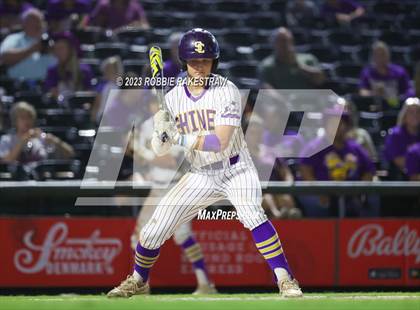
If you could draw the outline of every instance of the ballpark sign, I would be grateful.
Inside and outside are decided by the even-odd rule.
[[[3,270],[0,279],[0,286],[16,287],[47,286],[89,286],[93,287],[112,286],[120,280],[121,275],[129,272],[132,254],[129,247],[129,239],[131,234],[132,220],[120,218],[109,219],[105,218],[77,218],[73,219],[63,218],[47,217],[43,218],[0,218],[1,229],[5,231],[2,238],[2,255],[0,261]]]

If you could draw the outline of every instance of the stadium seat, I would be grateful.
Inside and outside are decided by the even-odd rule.
[[[253,61],[244,62],[246,61],[242,62],[233,62],[231,63],[230,72],[234,77],[241,78],[256,78],[257,76],[257,71],[258,63]]]
[[[216,10],[223,12],[240,13],[246,13],[250,11],[250,6],[249,2],[245,2],[240,0],[229,0],[227,1],[221,1],[216,3],[215,6]]]
[[[203,29],[213,28],[217,28],[222,29],[227,26],[228,21],[226,17],[226,14],[221,14],[214,12],[201,12],[197,14],[193,20],[194,27],[205,28]]]
[[[34,180],[38,181],[55,180],[63,180],[80,179],[82,175],[81,161],[72,159],[68,160],[52,160],[50,159],[37,162],[34,165],[31,173]]]
[[[309,49],[309,52],[318,58],[319,61],[325,63],[333,63],[339,60],[339,55],[337,52],[337,50],[323,45],[311,45]]]
[[[75,36],[77,37],[81,44],[94,44],[97,42],[104,42],[109,40],[109,39],[106,35],[103,30],[97,27],[90,27],[86,29],[79,29],[75,30]]]
[[[361,96],[357,94],[355,94],[350,97],[350,99],[353,103],[357,109],[358,111],[363,112],[363,111],[368,112],[375,112],[382,111],[383,109],[384,104],[383,99],[379,98],[380,97],[365,96]]]
[[[257,29],[274,29],[284,24],[284,22],[280,17],[278,14],[276,14],[269,12],[265,12],[263,13],[253,14],[248,16],[245,20],[244,22],[245,26],[250,27]]]
[[[126,55],[128,59],[136,59],[140,60],[141,59],[148,60],[148,55],[149,49],[147,45],[142,45],[132,44],[134,45],[130,45],[129,50],[128,50]]]
[[[63,126],[70,127],[74,126],[80,129],[92,128],[89,112],[83,109],[74,109],[70,110],[56,109],[45,109],[38,111],[39,120],[44,118],[45,122],[44,126],[48,126],[57,127]]]
[[[96,92],[90,91],[77,91],[67,97],[67,102],[69,107],[72,108],[87,108],[89,107],[85,105],[87,104],[92,104],[94,101],[96,96]]]
[[[359,80],[360,75],[363,67],[361,65],[352,63],[341,63],[336,66],[335,71],[336,76],[340,78]]]
[[[14,98],[15,98],[15,102],[21,101],[25,101],[35,107],[35,109],[44,108],[46,107],[45,101],[44,101],[42,93],[34,91],[20,91],[15,93]]]
[[[143,44],[147,44],[148,42],[148,38],[150,34],[151,33],[147,30],[140,29],[136,28],[130,28],[132,29],[127,29],[121,30],[117,33],[117,37],[118,41],[125,42],[123,43],[143,42]]]
[[[360,37],[353,32],[351,31],[343,30],[335,29],[337,30],[333,30],[327,35],[327,39],[329,43],[334,45],[341,46],[346,46],[355,47],[359,46],[360,42]]]
[[[2,163],[0,163],[0,181],[24,181],[30,179],[30,175],[28,173],[23,167],[22,165],[14,163],[10,164]]]
[[[6,76],[1,76],[0,79],[0,88],[4,89],[6,95],[14,95],[17,90],[18,92],[19,88],[19,82],[11,78],[9,78]]]
[[[228,31],[222,35],[222,42],[226,44],[228,44],[240,46],[250,46],[255,43],[254,38],[254,32],[252,29],[246,28],[236,28],[238,29]]]
[[[381,34],[379,38],[390,46],[403,46],[405,47],[410,45],[409,37],[407,35],[407,31],[386,31]]]
[[[148,61],[139,59],[127,59],[123,61],[124,71],[127,72],[132,72],[138,75],[139,76],[142,74],[143,68],[146,63],[148,63]]]
[[[257,45],[253,45],[253,54],[255,59],[258,60],[262,60],[270,55],[273,51],[271,45],[265,44],[255,44]]]
[[[169,0],[171,1],[166,1],[164,8],[165,10],[179,12],[193,12],[200,11],[201,8],[199,6],[195,1],[185,0]]]
[[[340,96],[343,96],[354,93],[357,91],[357,85],[348,83],[349,82],[338,79],[332,79],[323,84],[322,87],[324,89],[329,89],[333,91]]]
[[[160,28],[157,28],[153,29],[150,35],[150,38],[149,43],[152,44],[161,43],[166,44],[168,41],[169,37],[172,33],[173,31],[170,29]]]
[[[147,13],[147,17],[150,24],[152,28],[163,27],[168,27],[172,22],[172,17],[165,13],[160,10],[155,11],[157,12],[150,11]]]
[[[123,57],[125,54],[126,50],[128,50],[128,48],[127,44],[123,43],[118,43],[100,42],[95,45],[95,57],[102,59],[109,57],[118,55],[119,56]]]

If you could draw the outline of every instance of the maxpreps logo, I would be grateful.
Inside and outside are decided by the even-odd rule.
[[[196,52],[200,54],[201,54],[205,53],[204,46],[205,48],[205,44],[200,41],[196,41],[194,42],[195,52]]]
[[[51,226],[43,241],[39,244],[34,244],[34,231],[32,230],[25,233],[23,237],[23,243],[25,247],[15,252],[14,259],[14,264],[17,270],[25,274],[33,274],[45,271],[47,275],[84,274],[114,274],[114,269],[112,264],[117,255],[121,252],[122,244],[119,239],[111,238],[100,238],[100,230],[96,229],[91,234],[85,238],[68,238],[69,232],[68,226],[64,222],[59,222]]]

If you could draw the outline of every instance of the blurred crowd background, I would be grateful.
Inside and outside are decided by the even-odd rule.
[[[176,76],[182,72],[176,52],[180,35],[191,28],[201,27],[213,32],[222,49],[217,73],[230,78],[239,88],[252,90],[245,103],[244,128],[250,127],[247,143],[259,171],[270,168],[270,162],[277,160],[270,180],[312,180],[353,181],[420,180],[420,26],[420,2],[413,0],[393,1],[383,0],[287,0],[197,1],[175,0],[64,0],[36,1],[2,0],[0,4],[0,181],[82,179],[105,106],[109,100],[116,115],[124,111],[126,118],[134,116],[132,106],[138,104],[141,95],[116,86],[117,77],[145,77],[148,73],[148,50],[151,44],[158,44],[164,50],[165,76]],[[284,100],[275,96],[249,120],[259,89],[331,89],[339,96],[335,100],[345,108],[333,145],[313,156],[301,159],[285,155],[283,151],[295,148],[305,153],[319,145],[328,133],[328,117],[336,115],[334,109],[326,112],[323,120],[326,133],[313,133],[312,142],[299,144],[299,139],[285,140],[279,124]],[[151,124],[150,117],[157,109],[156,99],[148,98],[146,109],[142,109],[140,136],[127,137],[129,143],[119,175],[120,180],[140,179],[157,181],[155,177],[177,167],[176,160],[154,158],[147,144]],[[339,198],[330,196],[301,196],[264,194],[264,206],[273,218],[325,217],[338,215]],[[375,195],[345,196],[346,216],[412,216],[420,214],[419,199],[414,197],[389,197],[385,199]],[[69,212],[59,208],[50,209],[44,199],[39,208],[26,208],[24,212]],[[154,174],[133,175],[133,160],[150,169]],[[295,134],[302,116],[298,113],[293,115],[287,130]],[[95,212],[128,212],[89,208]],[[141,141],[138,151],[133,146],[133,140]]]

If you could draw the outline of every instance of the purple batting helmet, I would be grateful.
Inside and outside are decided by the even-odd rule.
[[[184,66],[188,60],[194,59],[209,58],[214,60],[213,65],[213,71],[216,68],[220,52],[219,45],[215,37],[208,31],[201,28],[195,28],[190,30],[183,35],[180,41],[178,50],[178,54],[181,62]]]

